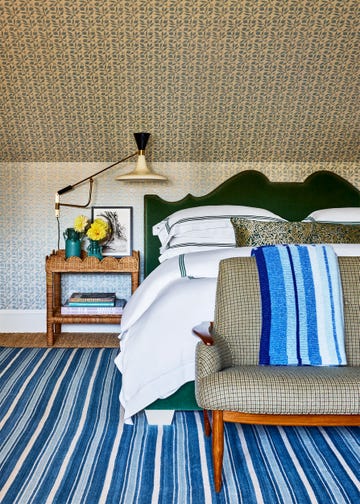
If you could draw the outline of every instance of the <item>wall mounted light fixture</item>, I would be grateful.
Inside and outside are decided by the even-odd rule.
[[[131,172],[118,176],[115,180],[124,181],[141,181],[145,180],[154,181],[159,181],[168,180],[165,176],[155,173],[148,168],[145,157],[145,150],[150,134],[148,133],[134,133],[135,138],[138,148],[138,158],[135,169]]]
[[[139,132],[141,133],[133,133],[138,147],[138,151],[124,158],[73,184],[65,187],[56,192],[55,197],[55,214],[56,218],[60,218],[60,206],[65,206],[79,208],[87,208],[90,204],[92,196],[93,180],[96,176],[133,157],[139,155],[135,169],[130,173],[117,177],[116,180],[123,181],[167,181],[166,177],[153,172],[147,167],[145,156],[145,149],[151,133]],[[60,202],[60,196],[74,189],[79,185],[89,180],[89,193],[88,200],[84,205],[64,203]]]

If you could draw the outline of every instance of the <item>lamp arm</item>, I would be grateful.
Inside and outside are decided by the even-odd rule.
[[[77,186],[81,184],[86,181],[94,178],[100,174],[125,161],[133,157],[139,153],[137,152],[134,153],[108,166],[89,176],[79,181],[72,185],[67,186],[64,188],[56,192],[60,195],[63,194],[72,190]],[[62,202],[61,205],[65,205]]]
[[[56,218],[59,218],[60,212],[60,206],[64,206],[80,208],[84,208],[88,207],[91,201],[92,194],[93,178],[104,172],[125,161],[133,157],[138,154],[138,151],[108,166],[85,178],[79,181],[72,185],[67,186],[62,189],[58,190],[55,196],[55,214]],[[90,184],[89,191],[89,195],[87,203],[83,205],[65,203],[61,203],[59,196],[68,192],[72,190],[79,185],[87,181],[89,180]]]
[[[87,208],[91,202],[93,185],[93,178],[90,178],[89,181],[89,190],[88,199],[87,203],[83,204],[83,205],[78,204],[60,203],[59,201],[58,205],[70,207],[81,208]],[[64,193],[64,189],[68,189],[66,188],[64,188],[60,193],[58,190],[58,194],[62,194]],[[67,186],[71,188],[70,190],[74,187],[72,186]]]

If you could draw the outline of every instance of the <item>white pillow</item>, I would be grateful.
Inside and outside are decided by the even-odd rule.
[[[161,244],[159,261],[161,262],[171,257],[185,253],[195,252],[235,246],[235,239],[233,227],[230,221],[231,216],[238,216],[254,220],[259,220],[284,221],[284,219],[270,211],[261,208],[245,206],[231,205],[215,205],[211,206],[203,206],[190,208],[178,211],[168,217],[153,227],[153,234],[159,237]]]
[[[345,207],[343,208],[329,208],[325,209],[317,210],[313,212],[305,219],[306,221],[310,220],[319,222],[332,223],[355,224],[360,224],[360,207]]]
[[[235,240],[234,229],[226,228],[220,229],[193,231],[173,236],[165,245],[160,248],[160,253],[163,253],[167,250],[181,247],[196,246],[211,246],[212,248],[216,248],[224,246],[235,246]]]
[[[268,210],[254,207],[233,205],[212,205],[195,207],[177,211],[157,224],[152,227],[153,235],[159,237],[162,246],[166,245],[172,237],[181,235],[184,233],[208,230],[211,237],[215,229],[232,228],[230,221],[231,216],[239,216],[246,218],[260,220],[274,219],[277,220],[284,220],[279,216]]]

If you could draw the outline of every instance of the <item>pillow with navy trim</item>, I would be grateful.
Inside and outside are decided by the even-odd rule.
[[[231,216],[241,216],[246,219],[269,220],[283,221],[284,219],[270,211],[261,208],[237,205],[209,205],[190,208],[178,211],[164,219],[153,227],[153,235],[158,237],[161,243],[160,254],[160,262],[168,258],[184,253],[194,252],[202,250],[210,250],[222,247],[231,247],[235,246],[235,240],[234,231],[230,221]]]

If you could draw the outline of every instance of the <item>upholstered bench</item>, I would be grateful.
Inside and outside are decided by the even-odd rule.
[[[194,328],[194,332],[203,340],[197,345],[196,366],[196,400],[205,412],[205,431],[210,434],[210,424],[206,410],[212,410],[213,424],[213,454],[216,491],[220,490],[223,447],[223,421],[283,425],[360,425],[360,257],[339,257],[339,263],[344,303],[346,366],[323,367],[319,366],[259,366],[258,361],[262,318],[259,282],[255,257],[226,259],[220,262],[214,323],[210,325],[209,332]]]

